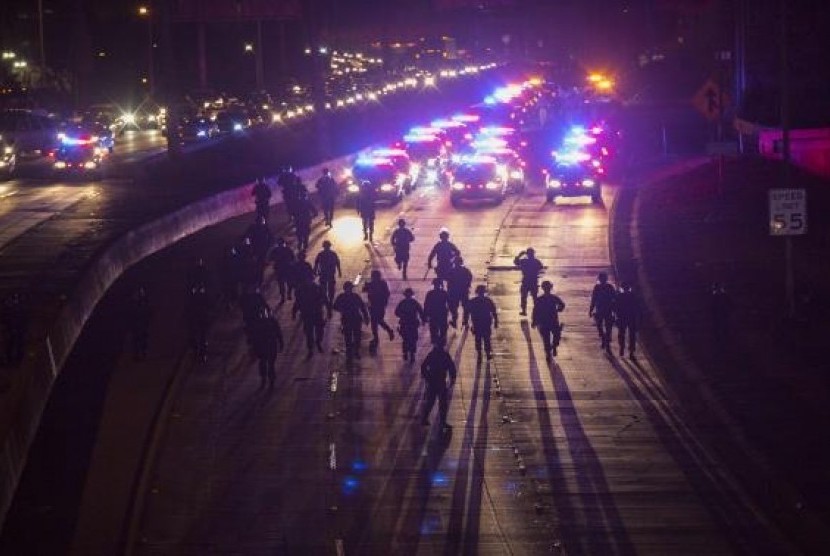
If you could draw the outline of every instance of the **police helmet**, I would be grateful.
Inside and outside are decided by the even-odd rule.
[[[546,280],[541,283],[541,287],[543,291],[548,292],[552,290],[553,288],[553,284],[550,280]]]
[[[598,281],[601,283],[606,283],[608,279],[608,274],[605,272],[600,272],[598,275]]]
[[[380,279],[381,277],[381,273],[379,270],[375,269],[376,270],[372,270],[370,275],[372,279]]]
[[[526,250],[526,254],[529,256],[534,256],[535,254],[535,249],[531,247],[528,247]]]
[[[475,292],[475,293],[479,295],[483,295],[487,290],[486,286],[482,284],[481,284],[476,287]]]
[[[444,239],[448,239],[450,235],[449,231],[448,231],[445,229],[439,233],[439,238]]]
[[[347,292],[349,292],[353,290],[354,286],[354,284],[350,281],[346,281],[343,285],[343,290]]]
[[[433,286],[438,287],[444,286],[443,285],[443,280],[439,278],[434,278],[432,282]]]
[[[327,240],[322,241],[322,245],[323,249],[326,249],[331,248],[332,244],[331,241]]]
[[[329,169],[328,168],[324,168],[322,169],[322,173],[324,176],[328,176],[330,173]]]
[[[414,296],[414,292],[412,288],[406,287],[403,292],[404,297],[409,298],[410,298]]]
[[[405,219],[401,218],[398,221],[398,226],[401,227],[405,227],[406,223]]]

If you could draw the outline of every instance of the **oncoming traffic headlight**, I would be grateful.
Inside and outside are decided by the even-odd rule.
[[[460,182],[454,182],[452,185],[452,189],[455,190],[463,190],[464,188],[464,184]]]
[[[66,162],[62,161],[56,161],[54,164],[54,168],[59,169],[61,169],[66,168]]]
[[[582,180],[582,185],[586,187],[592,187],[595,185],[595,181],[591,179],[586,179]]]
[[[514,170],[510,172],[510,178],[518,180],[519,179],[523,179],[524,175],[522,170]]]
[[[385,183],[380,186],[380,190],[384,192],[390,192],[394,190],[394,186],[388,183]]]
[[[94,169],[98,166],[97,165],[94,161],[88,161],[84,163],[84,168],[87,169]]]
[[[486,189],[491,190],[495,190],[499,188],[499,184],[496,182],[491,181],[486,183]]]
[[[352,193],[358,193],[360,189],[358,185],[353,183],[347,186],[347,192]]]
[[[560,188],[562,184],[560,180],[556,179],[550,179],[548,182],[548,187],[553,188]]]

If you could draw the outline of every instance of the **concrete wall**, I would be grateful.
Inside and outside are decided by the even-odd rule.
[[[204,228],[253,211],[252,184],[248,183],[190,204],[178,210],[129,231],[103,250],[80,279],[77,286],[67,299],[48,331],[44,346],[38,346],[34,367],[13,397],[18,403],[9,432],[0,448],[0,524],[3,523],[25,465],[29,447],[35,435],[53,384],[88,319],[109,288],[128,268],[150,255]],[[311,188],[325,166],[336,176],[351,165],[357,154],[331,160],[296,172]],[[282,200],[277,190],[271,202],[278,205]]]

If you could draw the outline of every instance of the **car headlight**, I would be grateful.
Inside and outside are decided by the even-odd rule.
[[[438,174],[437,170],[431,169],[432,170],[428,170],[426,175],[427,177],[427,181],[430,182],[436,182],[438,179]]]
[[[519,180],[524,178],[524,175],[522,170],[514,170],[510,172],[510,178],[512,179]]]
[[[14,151],[13,147],[9,146],[6,146],[4,149],[4,154],[9,155],[13,154],[14,152]]]
[[[84,163],[84,168],[87,169],[95,169],[97,166],[96,162],[92,161],[88,161]]]
[[[240,131],[243,129],[243,125],[242,124],[237,122],[233,124],[233,130],[236,131]]]
[[[507,166],[503,164],[499,164],[498,166],[497,164],[497,170],[499,174],[503,176],[507,176],[508,174]]]
[[[435,158],[430,158],[429,160],[428,158],[427,165],[430,167],[435,167],[437,164],[437,159]]]
[[[54,168],[59,169],[61,169],[66,168],[66,162],[62,161],[56,161],[54,164]]]
[[[394,190],[394,186],[388,183],[385,183],[380,186],[380,191],[386,192],[390,192]]]
[[[414,178],[415,178],[419,175],[421,168],[419,164],[415,164],[413,163],[410,167],[410,176]]]
[[[347,186],[347,192],[352,193],[358,193],[360,189],[358,185],[356,184],[351,184]]]
[[[348,178],[352,177],[353,174],[352,169],[348,168],[347,168],[343,170],[343,176],[344,178]]]
[[[408,175],[403,173],[399,173],[396,177],[396,184],[401,185],[404,183],[409,176]]]
[[[547,184],[549,188],[560,188],[562,184],[560,180],[556,179],[550,179]]]
[[[592,187],[595,185],[595,181],[591,179],[586,179],[582,180],[582,185],[586,187]]]
[[[199,137],[206,137],[207,135],[207,131],[205,130],[198,130],[196,134],[198,138]]]
[[[499,188],[500,184],[496,182],[491,181],[486,183],[485,187],[489,190],[495,190]]]
[[[452,184],[452,189],[457,191],[465,189],[464,188],[464,184],[460,182],[456,182]]]
[[[123,113],[122,116],[122,120],[125,124],[130,125],[134,125],[136,122],[136,115],[133,113]]]

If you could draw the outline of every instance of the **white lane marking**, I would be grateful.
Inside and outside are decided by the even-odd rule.
[[[336,539],[335,542],[336,552],[337,556],[345,556],[345,551],[343,541],[342,539]]]
[[[330,391],[333,393],[337,393],[338,381],[338,373],[334,370],[331,375],[330,387]]]
[[[329,466],[330,470],[336,470],[337,468],[336,446],[333,442],[329,444]]]
[[[48,353],[50,359],[51,367],[53,378],[57,376],[57,370],[51,339],[48,335],[46,341]]]

